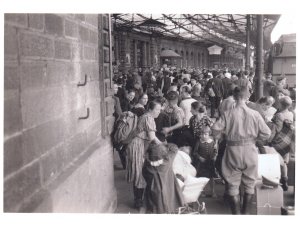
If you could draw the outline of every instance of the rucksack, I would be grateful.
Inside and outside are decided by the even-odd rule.
[[[126,112],[124,112],[116,122],[114,134],[113,136],[113,140],[114,144],[125,145],[125,144],[129,144],[135,136],[136,134],[136,130],[137,126],[138,118],[135,114]]]
[[[295,127],[293,123],[289,121],[285,121],[284,120],[282,130],[277,133],[271,142],[271,146],[275,148],[278,153],[282,156],[290,152],[293,152],[295,147]]]

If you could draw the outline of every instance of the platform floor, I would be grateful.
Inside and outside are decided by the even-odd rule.
[[[117,196],[118,200],[117,207],[115,213],[124,214],[137,214],[140,212],[134,208],[133,201],[133,196],[132,185],[126,182],[125,175],[126,171],[122,169],[120,161],[118,157],[118,153],[116,151],[114,154],[115,184],[117,191]],[[216,182],[216,192],[217,196],[216,198],[208,197],[200,197],[198,202],[205,202],[207,211],[207,214],[231,215],[229,206],[223,201],[224,185],[220,182]],[[294,187],[290,186],[288,191],[284,193],[284,206],[294,206]],[[257,202],[253,201],[252,210],[252,215],[256,215],[255,206]]]

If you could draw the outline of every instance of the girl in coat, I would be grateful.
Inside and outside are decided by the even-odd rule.
[[[178,183],[173,171],[173,162],[176,154],[178,150],[177,146],[173,144],[150,144],[148,151],[148,155],[146,158],[143,168],[143,175],[147,185],[146,184],[145,197],[146,201],[147,213],[154,213],[158,214],[167,213],[173,213],[180,207],[184,205],[184,200]]]

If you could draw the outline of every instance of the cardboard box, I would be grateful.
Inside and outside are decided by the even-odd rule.
[[[257,215],[281,215],[281,207],[283,207],[283,191],[281,187],[282,186],[279,186],[275,188],[268,188],[264,187],[262,183],[260,182],[258,183],[257,183],[255,188],[256,198],[257,211]]]

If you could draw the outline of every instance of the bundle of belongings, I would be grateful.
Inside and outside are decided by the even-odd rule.
[[[203,177],[196,178],[196,169],[192,166],[191,161],[192,161],[190,156],[189,155],[190,149],[191,151],[190,147],[185,146],[180,148],[175,157],[173,164],[173,171],[176,177],[183,194],[184,200],[186,204],[191,203],[198,203],[198,207],[197,212],[199,209],[200,213],[205,211],[205,203],[199,204],[198,199],[205,186],[206,186],[209,181],[209,178]]]

